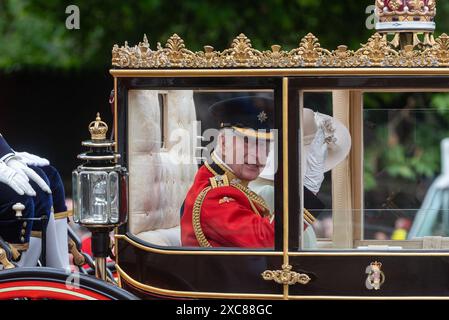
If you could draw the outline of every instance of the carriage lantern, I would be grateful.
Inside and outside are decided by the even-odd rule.
[[[127,214],[127,184],[128,176],[126,168],[116,163],[121,156],[112,150],[115,145],[114,141],[105,139],[108,128],[107,124],[101,120],[98,112],[96,119],[89,124],[89,129],[91,136],[91,140],[81,142],[83,146],[89,148],[88,152],[82,153],[77,157],[85,162],[72,172],[73,194],[73,201],[74,221],[92,231],[92,252],[95,258],[96,276],[106,281],[106,259],[109,254],[109,246],[110,242],[109,233],[116,227],[126,222]]]

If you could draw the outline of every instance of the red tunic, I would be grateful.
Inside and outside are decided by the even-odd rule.
[[[274,222],[270,222],[269,216],[263,217],[267,211],[255,201],[250,200],[246,193],[230,185],[211,187],[210,178],[217,176],[204,165],[199,169],[192,186],[188,192],[184,204],[183,215],[181,219],[181,237],[183,246],[201,246],[195,233],[192,219],[194,206],[195,202],[205,188],[210,187],[201,204],[200,213],[200,226],[205,238],[212,247],[233,247],[256,248],[274,248]]]

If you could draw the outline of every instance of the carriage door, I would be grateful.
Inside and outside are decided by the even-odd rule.
[[[129,219],[116,236],[118,243],[118,268],[123,286],[142,297],[154,295],[168,297],[209,298],[246,298],[283,299],[287,292],[273,280],[278,280],[276,270],[282,263],[284,250],[283,233],[283,214],[275,216],[275,212],[284,212],[282,195],[287,193],[282,180],[282,170],[276,170],[283,155],[277,151],[282,145],[283,124],[282,77],[260,77],[162,78],[152,77],[150,70],[146,77],[119,78],[117,87],[119,151],[123,162],[129,169]],[[273,138],[247,139],[248,135],[238,135],[237,128],[228,128],[227,121],[214,118],[210,107],[223,101],[241,101],[238,99],[273,100],[274,112],[260,112],[250,119],[262,124],[274,121]],[[245,182],[230,174],[229,165],[251,164],[252,159],[246,159],[243,151],[255,147],[272,161],[273,171],[262,178]],[[245,223],[239,222],[245,212],[235,203],[243,203],[265,218],[262,231],[257,233]],[[227,113],[234,123],[245,122],[243,111],[234,108]],[[263,231],[274,224],[274,235],[265,239]],[[186,198],[190,189],[193,193],[194,204]],[[263,240],[267,243],[255,243]]]
[[[288,172],[289,198],[288,271],[290,277],[307,277],[308,281],[289,285],[288,295],[289,299],[349,297],[420,297],[447,296],[449,292],[449,181],[448,176],[449,150],[449,92],[446,78],[362,77],[312,77],[292,78],[288,80],[288,98],[286,102],[288,110]]]

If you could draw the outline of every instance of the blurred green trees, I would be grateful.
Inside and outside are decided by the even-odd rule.
[[[126,41],[133,45],[141,41],[143,34],[147,34],[153,48],[159,40],[163,45],[170,35],[177,33],[185,40],[188,47],[194,50],[200,50],[207,43],[221,50],[228,47],[233,38],[242,32],[250,38],[256,48],[269,49],[272,44],[279,44],[289,49],[297,46],[300,39],[309,32],[315,33],[324,47],[333,48],[344,43],[354,49],[366,41],[373,31],[367,29],[365,25],[368,15],[365,11],[368,6],[374,4],[374,0],[343,0],[339,1],[319,0],[265,0],[261,1],[247,0],[234,1],[204,0],[171,0],[106,1],[94,0],[72,1],[52,0],[1,0],[0,5],[0,70],[11,71],[23,68],[60,68],[64,69],[81,68],[104,68],[110,66],[110,51],[114,43],[122,44]],[[80,10],[81,30],[66,30],[65,21],[68,15],[64,12],[69,4],[77,5]],[[439,1],[438,5],[437,34],[449,31],[449,20],[443,18],[449,13],[449,1]]]
[[[131,45],[137,44],[146,32],[153,49],[158,41],[163,44],[175,32],[185,40],[188,49],[201,50],[205,44],[209,44],[220,50],[228,47],[234,37],[243,32],[252,40],[253,46],[259,49],[269,49],[272,44],[280,44],[286,49],[297,47],[301,38],[310,31],[320,39],[321,46],[331,49],[345,43],[351,48],[357,48],[361,43],[365,43],[374,30],[368,30],[365,25],[368,15],[365,11],[367,6],[374,4],[374,0],[342,0],[338,1],[320,0],[267,0],[259,1],[249,0],[229,1],[207,0],[171,0],[106,1],[94,0],[75,1],[39,0],[0,0],[0,74],[13,73],[22,70],[50,70],[103,72],[110,67],[111,49],[115,43],[122,45],[126,40]],[[399,108],[414,106],[435,108],[438,113],[423,113],[420,126],[412,131],[401,131],[401,127],[394,128],[393,132],[402,132],[402,136],[388,141],[388,148],[380,148],[375,145],[365,149],[365,186],[369,191],[377,188],[376,177],[383,168],[387,168],[388,178],[414,181],[420,177],[433,177],[439,172],[440,164],[439,140],[449,134],[449,100],[449,94],[430,94],[412,97],[416,102],[410,106],[409,95],[376,94],[365,98],[366,109],[393,106]],[[439,0],[438,5],[437,30],[436,35],[449,31],[449,1]],[[66,8],[70,3],[80,7],[81,30],[69,30],[65,28]],[[387,139],[391,129],[386,121],[375,128],[376,139]],[[419,143],[413,148],[404,147],[419,136]]]
[[[441,160],[440,141],[449,136],[449,93],[429,93],[409,92],[407,93],[366,93],[364,99],[365,121],[365,128],[371,128],[370,139],[365,139],[365,190],[368,191],[380,188],[388,188],[396,184],[403,185],[407,184],[416,186],[421,179],[433,178],[440,173]],[[384,171],[382,178],[376,181],[376,177]],[[381,183],[386,184],[380,187]]]
[[[171,0],[108,1],[92,0],[77,1],[19,0],[1,0],[0,5],[0,69],[12,71],[22,68],[60,68],[64,69],[81,68],[104,68],[110,65],[111,48],[116,43],[122,45],[126,40],[131,45],[137,44],[146,32],[153,48],[157,42],[164,43],[175,32],[184,39],[188,47],[194,50],[201,50],[207,43],[221,50],[228,48],[234,37],[243,32],[250,38],[256,48],[269,49],[272,44],[279,44],[288,49],[297,47],[301,38],[310,32],[318,36],[323,46],[334,48],[342,43],[356,48],[361,42],[365,42],[372,31],[365,28],[365,21],[368,16],[365,12],[367,5],[373,4],[375,0],[341,1],[317,0],[265,0],[261,1],[247,0],[233,1],[203,0]],[[81,30],[69,30],[65,29],[66,7],[70,4],[78,5],[80,12]]]

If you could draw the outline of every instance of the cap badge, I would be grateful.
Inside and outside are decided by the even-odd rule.
[[[263,111],[259,113],[257,117],[259,121],[260,122],[262,123],[266,121],[268,118],[267,113],[266,115],[265,111]]]

